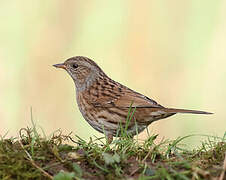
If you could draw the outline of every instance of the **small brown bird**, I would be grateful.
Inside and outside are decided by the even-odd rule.
[[[102,133],[105,133],[108,137],[109,141],[112,141],[113,135],[114,137],[121,126],[125,127],[127,117],[130,106],[136,109],[134,114],[127,129],[127,132],[134,136],[137,132],[139,133],[145,129],[148,125],[157,120],[169,117],[177,113],[207,114],[213,114],[208,112],[192,110],[182,109],[166,108],[146,96],[132,90],[108,77],[94,61],[86,57],[81,56],[78,56],[67,59],[64,63],[52,65],[55,67],[65,69],[70,75],[75,83],[77,103],[80,111],[85,119],[93,128]]]

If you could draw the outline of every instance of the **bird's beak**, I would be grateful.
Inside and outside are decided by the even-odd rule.
[[[57,68],[59,68],[66,69],[66,65],[63,63],[59,64],[54,64],[53,66]]]

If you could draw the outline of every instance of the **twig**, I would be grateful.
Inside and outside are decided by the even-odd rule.
[[[130,173],[130,176],[132,176],[141,168],[139,167],[137,168]]]
[[[142,161],[143,164],[145,161],[151,153],[152,151],[153,153],[153,148],[151,148],[148,152],[147,154]]]
[[[24,147],[20,139],[19,142],[19,143],[22,148],[26,154],[27,155],[26,159],[28,159],[35,168],[36,168],[44,174],[44,176],[45,176],[52,180],[53,178],[53,176],[52,176],[40,167],[35,163],[31,156],[28,152]]]

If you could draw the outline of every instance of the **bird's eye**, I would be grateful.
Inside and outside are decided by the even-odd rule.
[[[75,70],[78,66],[78,64],[73,64],[72,66]]]

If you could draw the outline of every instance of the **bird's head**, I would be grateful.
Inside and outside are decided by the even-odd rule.
[[[106,75],[104,73],[98,65],[92,60],[86,57],[80,56],[76,56],[66,60],[64,63],[52,65],[55,66],[53,67],[65,69],[70,75],[72,78],[76,86],[77,90],[83,90],[88,86],[90,86],[98,77]]]

